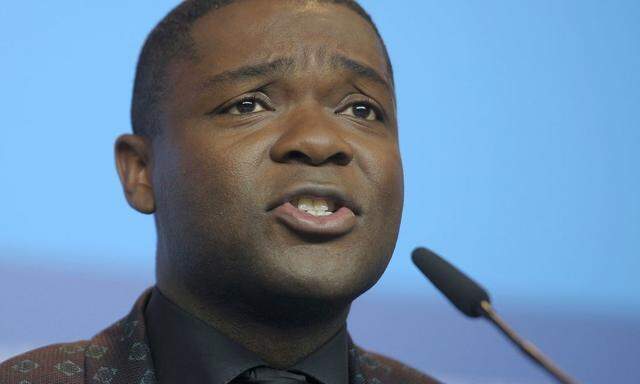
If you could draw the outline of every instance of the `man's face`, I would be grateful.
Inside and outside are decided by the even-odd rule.
[[[394,248],[402,210],[403,180],[399,150],[394,94],[383,48],[372,27],[354,11],[339,5],[297,2],[248,0],[234,3],[199,19],[191,30],[197,58],[172,65],[168,76],[169,92],[164,101],[163,132],[153,143],[153,185],[159,241],[160,279],[168,279],[200,297],[219,298],[225,294],[266,301],[273,297],[310,300],[349,302],[374,284],[384,271]]]

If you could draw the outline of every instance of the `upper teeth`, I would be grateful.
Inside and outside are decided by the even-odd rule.
[[[333,214],[334,205],[332,201],[326,199],[320,198],[301,197],[297,199],[292,202],[294,206],[295,206],[300,210],[315,216],[327,216]]]

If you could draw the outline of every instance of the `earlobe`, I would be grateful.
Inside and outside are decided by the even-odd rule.
[[[118,174],[127,200],[130,206],[142,213],[149,214],[155,212],[155,201],[151,176],[151,149],[150,142],[145,138],[139,135],[129,134],[119,136],[115,144],[115,155]]]

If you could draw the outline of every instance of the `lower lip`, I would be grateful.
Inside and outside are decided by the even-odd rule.
[[[302,234],[333,237],[344,235],[350,232],[356,224],[356,216],[348,207],[342,207],[330,215],[324,216],[315,216],[298,209],[288,202],[276,207],[273,212],[277,219],[291,230]]]

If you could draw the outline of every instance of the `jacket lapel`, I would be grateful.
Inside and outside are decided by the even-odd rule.
[[[145,329],[144,310],[152,289],[147,289],[135,303],[130,313],[124,318],[92,338],[85,351],[85,382],[103,384],[155,384],[156,380],[150,351]]]

